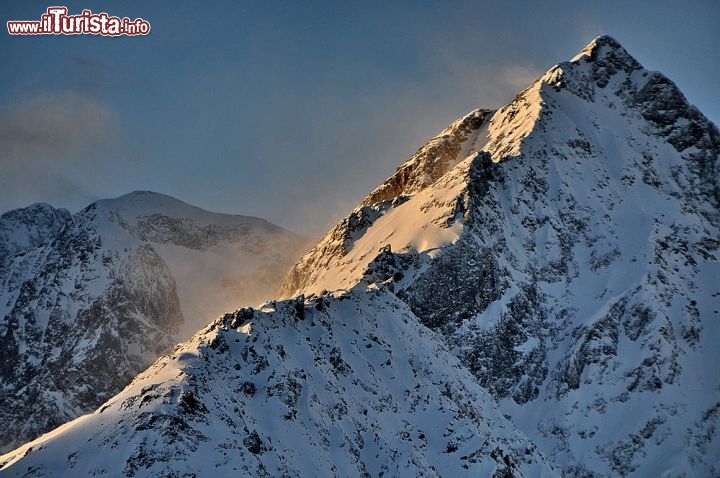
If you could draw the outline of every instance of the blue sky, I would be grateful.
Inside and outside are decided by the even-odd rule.
[[[108,2],[87,0],[61,3],[74,15],[85,9],[149,21],[153,29],[147,37],[51,36],[25,37],[0,34],[0,211],[41,201],[76,210],[98,198],[113,197],[138,189],[162,192],[210,210],[260,216],[305,234],[319,235],[359,201],[427,139],[457,117],[478,106],[495,107],[504,104],[542,72],[573,55],[598,34],[612,34],[646,67],[666,73],[716,125],[720,120],[719,83],[720,1],[493,2],[477,1],[397,2],[304,1]],[[26,0],[1,3],[0,20],[38,20],[50,4]]]

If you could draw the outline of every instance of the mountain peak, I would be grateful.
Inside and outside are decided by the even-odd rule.
[[[127,222],[134,224],[139,220],[152,216],[165,216],[174,218],[178,220],[189,220],[201,227],[211,225],[217,226],[224,225],[236,226],[239,220],[258,225],[267,223],[262,219],[248,216],[234,215],[208,211],[168,195],[150,191],[134,191],[112,199],[101,199],[87,207],[91,210],[96,208],[98,209],[108,211],[123,218]]]
[[[587,62],[604,61],[610,61],[616,64],[620,62],[632,67],[632,69],[641,69],[642,67],[638,61],[628,53],[622,45],[617,40],[610,36],[606,35],[602,35],[595,38],[576,55],[572,58],[571,62],[577,62],[583,59]]]
[[[555,90],[566,89],[581,97],[591,101],[594,95],[593,90],[597,87],[603,89],[612,83],[612,91],[616,94],[622,91],[629,94],[624,96],[634,96],[637,89],[645,83],[649,72],[615,39],[604,34],[594,39],[569,61],[558,63],[539,78],[538,84],[546,83]]]
[[[193,207],[184,202],[171,196],[151,191],[137,190],[111,199],[102,199],[96,202],[102,205],[113,208],[122,207],[126,207],[135,204],[141,204],[157,206],[158,205],[166,205],[171,204],[175,206],[187,207]]]

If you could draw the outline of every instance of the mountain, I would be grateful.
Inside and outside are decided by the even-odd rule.
[[[5,213],[0,218],[0,373],[2,392],[0,396],[0,449],[8,450],[95,408],[120,391],[130,380],[176,343],[215,318],[223,310],[267,300],[281,280],[283,271],[295,260],[307,240],[257,218],[211,213],[157,193],[137,192],[115,199],[98,201],[74,215],[43,203]],[[207,311],[199,314],[198,306]]]
[[[390,288],[426,326],[443,335],[454,352],[520,428],[570,476],[658,476],[669,470],[672,475],[717,476],[720,472],[718,425],[720,378],[717,370],[720,311],[720,133],[664,75],[646,70],[611,37],[598,37],[570,61],[551,68],[508,105],[496,111],[477,110],[456,121],[420,149],[310,251],[290,272],[281,290],[285,297],[347,288],[363,282]]]
[[[419,150],[291,268],[280,291],[285,300],[228,314],[160,360],[102,408],[0,458],[0,470],[8,476],[99,474],[139,476],[169,476],[229,473],[277,475],[580,476],[717,476],[720,472],[718,425],[720,378],[717,372],[720,308],[720,133],[664,75],[646,70],[611,37],[596,38],[572,60],[554,66],[506,106],[494,111],[481,108],[461,117]]]

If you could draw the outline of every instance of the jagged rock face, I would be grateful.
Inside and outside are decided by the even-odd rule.
[[[125,251],[114,251],[104,248],[102,238],[92,226],[94,210],[87,210],[72,219],[67,215],[61,232],[44,243],[30,243],[12,256],[4,256],[2,261],[3,295],[2,311],[4,318],[0,326],[2,365],[1,443],[6,450],[95,408],[120,390],[160,354],[169,350],[182,319],[174,281],[167,267],[150,246],[135,247]]]
[[[279,281],[279,267],[274,267],[273,260],[287,266],[302,243],[300,238],[258,219],[235,216],[215,215],[161,195],[139,192],[114,200],[99,201],[75,215],[41,204],[7,213],[0,218],[0,336],[0,450],[5,451],[92,410],[120,391],[130,380],[183,337],[180,330],[210,322],[210,316],[197,316],[198,321],[184,321],[184,305],[197,299],[187,291],[193,287],[222,307],[228,304],[224,296],[238,293],[230,278],[258,282],[253,286],[270,294]],[[266,258],[268,271],[253,275],[253,262]],[[211,267],[215,256],[223,256],[225,268]],[[190,267],[204,258],[206,270]],[[242,253],[256,256],[244,265]],[[212,294],[205,291],[213,287],[219,291]],[[272,249],[280,243],[284,248],[278,251]],[[230,287],[223,288],[223,281],[230,281]],[[240,301],[248,298],[238,294]]]
[[[720,465],[712,450],[718,448],[717,417],[720,377],[715,371],[720,303],[720,229],[719,190],[720,136],[716,127],[690,106],[675,85],[661,74],[647,71],[613,39],[601,36],[572,60],[555,66],[508,105],[489,116],[455,165],[433,183],[414,193],[395,188],[398,195],[373,204],[372,194],[353,214],[369,208],[378,211],[353,232],[345,221],[332,230],[331,237],[346,237],[342,250],[323,250],[327,237],[295,266],[282,291],[285,295],[318,293],[359,283],[392,290],[424,324],[440,332],[480,384],[492,393],[518,426],[570,475],[597,476],[680,474],[717,475]],[[321,252],[323,271],[312,267]]]
[[[423,146],[407,161],[397,169],[395,173],[364,200],[362,205],[372,205],[388,200],[392,200],[402,195],[412,195],[431,185],[446,173],[453,166],[457,164],[457,160],[466,157],[462,154],[473,147],[472,142],[476,137],[485,120],[492,112],[488,110],[478,109],[457,120]]]
[[[0,458],[3,476],[44,476],[48,474],[148,476],[205,476],[216,473],[249,476],[301,476],[311,474],[323,476],[447,476],[453,474],[480,476],[552,476],[556,473],[541,454],[495,408],[494,400],[476,384],[436,334],[421,326],[405,304],[386,291],[353,291],[331,297],[270,303],[261,310],[242,309],[219,320],[149,368],[95,413],[79,419],[63,430]]]
[[[347,256],[355,241],[364,235],[368,227],[372,225],[389,210],[401,205],[412,195],[422,191],[442,177],[472,150],[481,135],[485,121],[492,111],[478,109],[457,120],[422,147],[409,159],[387,180],[375,190],[346,218],[339,223],[290,270],[279,292],[279,296],[289,296],[300,290],[305,290],[314,283],[322,282],[318,279],[325,270],[352,268],[358,275],[370,258],[360,261],[356,258]],[[337,283],[334,277],[326,282],[333,285],[331,289],[347,287],[349,283]],[[424,208],[430,209],[433,204],[427,203]],[[429,198],[433,203],[436,198]]]
[[[36,204],[26,208],[10,211],[0,216],[0,258],[8,257],[23,251],[48,244],[52,239],[58,235],[70,218],[70,213],[64,209],[56,209],[46,204]]]

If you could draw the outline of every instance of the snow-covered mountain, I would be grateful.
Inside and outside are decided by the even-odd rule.
[[[300,253],[307,240],[257,218],[211,213],[157,193],[137,192],[112,200],[101,200],[72,216],[65,210],[41,204],[8,212],[0,217],[0,376],[0,450],[8,450],[96,407],[121,390],[135,376],[179,341],[215,318],[222,311],[267,300],[273,294],[283,274]]]
[[[282,289],[285,296],[343,289],[362,282],[387,286],[429,327],[439,332],[481,385],[491,392],[515,423],[570,476],[660,476],[664,471],[695,476],[720,475],[720,441],[717,430],[720,407],[720,375],[717,371],[720,335],[720,133],[686,98],[669,79],[645,69],[612,38],[599,37],[568,62],[553,67],[506,106],[496,111],[477,110],[458,120],[424,146],[311,250],[291,271]]]
[[[421,148],[299,261],[289,273],[280,293],[289,299],[227,315],[158,362],[95,412],[0,458],[0,469],[9,476],[100,474],[142,476],[224,473],[265,474],[484,476],[719,476],[720,374],[716,373],[720,329],[720,133],[664,75],[646,70],[612,38],[600,36],[570,61],[556,65],[501,110],[475,110],[456,121]]]

